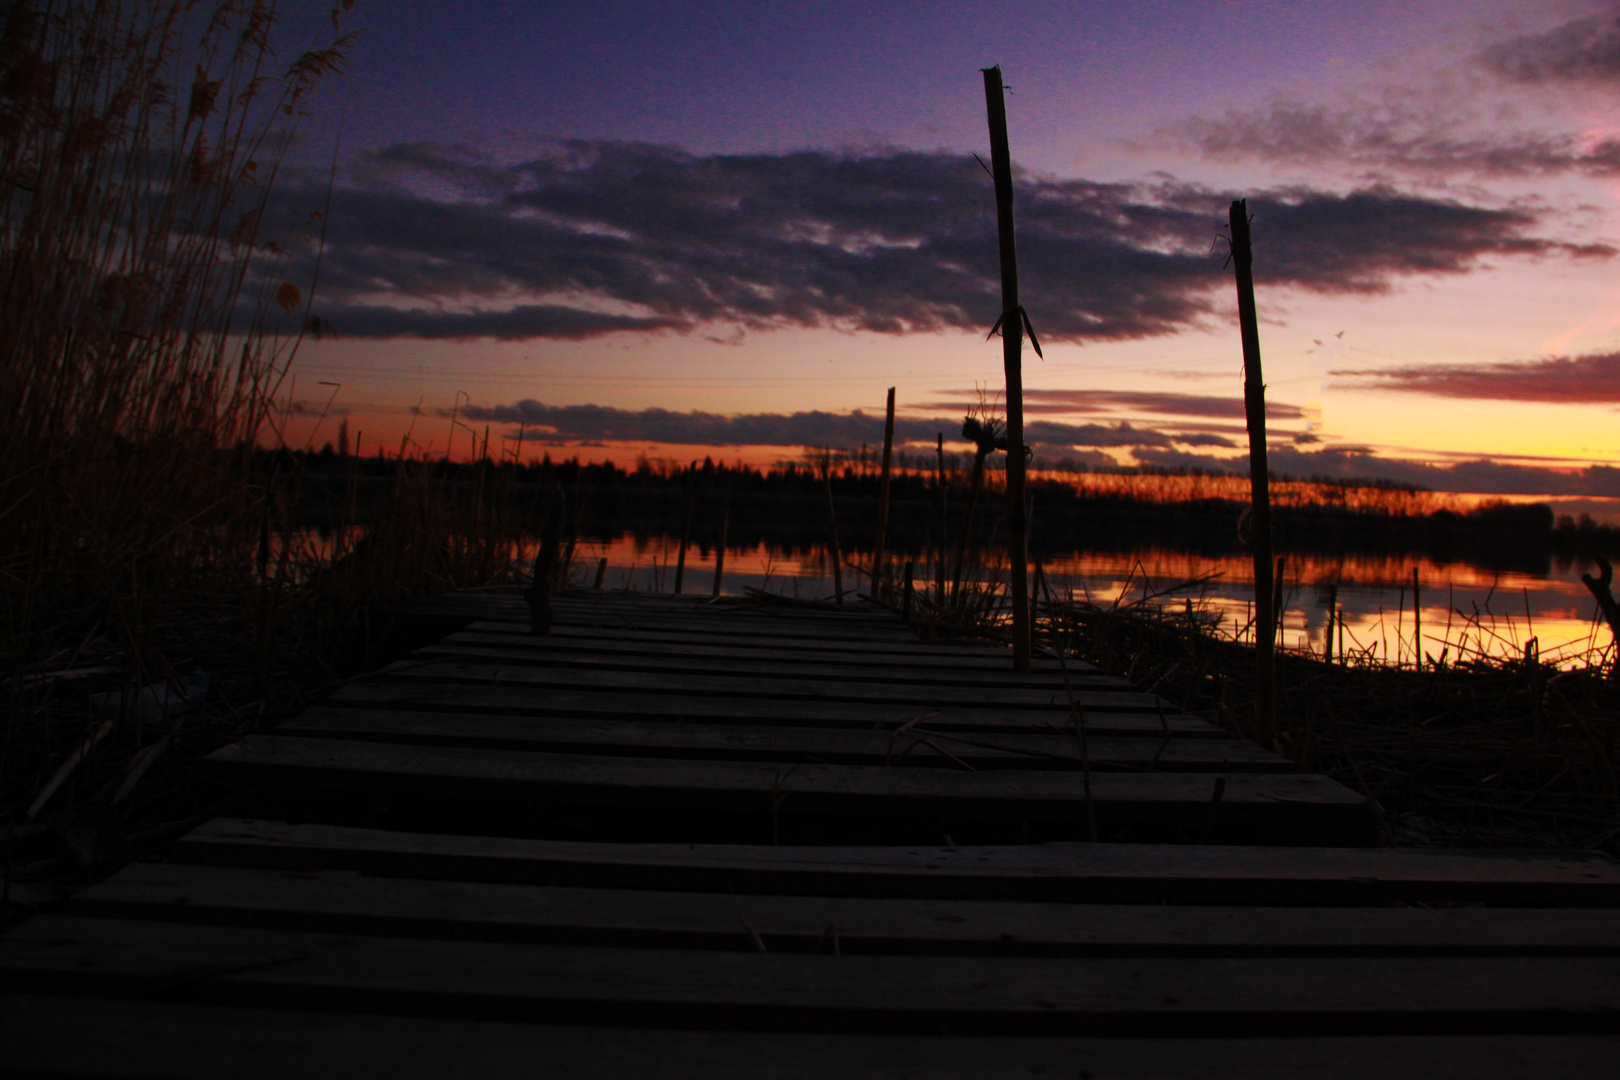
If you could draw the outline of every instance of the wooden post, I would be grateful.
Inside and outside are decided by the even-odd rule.
[[[1230,206],[1231,249],[1236,281],[1245,378],[1244,393],[1250,455],[1251,493],[1251,519],[1254,537],[1256,648],[1255,738],[1268,748],[1274,743],[1276,724],[1274,669],[1275,628],[1272,605],[1268,602],[1273,595],[1272,540],[1266,434],[1265,396],[1252,271],[1252,249],[1246,200],[1236,200]]]
[[[673,589],[673,594],[678,596],[682,593],[686,556],[688,547],[695,502],[695,496],[689,492],[686,504],[686,511],[684,517],[683,530],[678,551],[677,566]]]
[[[602,589],[609,560],[607,557],[601,557],[599,561],[595,577],[594,589],[598,591]]]
[[[565,511],[563,491],[559,483],[546,521],[540,547],[534,563],[530,588],[524,597],[531,614],[531,634],[538,636],[548,635],[553,619],[551,600],[555,584],[563,515]]]
[[[729,519],[729,497],[723,502],[721,526],[718,545],[716,551],[716,564],[713,582],[712,597],[717,599],[721,594]]]
[[[915,565],[913,560],[908,560],[905,564],[904,569],[902,618],[905,622],[910,623],[914,592],[913,579]]]
[[[1329,606],[1324,645],[1324,662],[1332,664],[1334,655],[1334,640],[1335,625],[1337,618],[1337,585],[1335,582],[1329,589]]]
[[[1276,561],[1276,565],[1274,581],[1274,624],[1276,632],[1278,647],[1285,649],[1286,643],[1284,631],[1285,597],[1285,557],[1279,556]]]
[[[823,456],[822,470],[828,506],[832,569],[836,603],[842,607],[844,600],[841,571],[842,557],[836,522],[835,504],[830,480],[831,468],[830,448]]]
[[[1421,625],[1421,599],[1419,569],[1414,565],[1413,570],[1414,628],[1414,668],[1418,671],[1423,671],[1423,659]]]
[[[890,495],[892,450],[894,426],[895,388],[890,386],[887,395],[884,443],[881,464],[879,501],[873,560],[870,578],[873,598],[881,600],[883,596],[884,562]]]
[[[948,541],[948,514],[947,491],[944,475],[943,448],[943,434],[938,432],[936,444],[936,484],[939,495],[939,523],[936,549],[935,572],[935,599],[936,607],[942,609],[944,605],[945,587],[945,566]]]
[[[1034,628],[1038,623],[1038,604],[1044,588],[1049,595],[1049,587],[1046,583],[1042,564],[1038,559],[1035,563],[1030,594],[1030,619],[1033,637]],[[1056,632],[1049,626],[1049,635]]]
[[[1030,669],[1031,653],[1027,579],[1024,487],[1025,473],[1021,370],[1021,348],[1025,317],[1019,301],[1010,154],[1000,67],[982,69],[991,139],[992,169],[996,194],[1002,295],[1001,320],[1006,387],[1007,435],[1006,483],[1014,670],[1024,673]]]

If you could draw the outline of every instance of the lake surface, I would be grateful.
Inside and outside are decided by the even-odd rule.
[[[1418,575],[1423,653],[1430,660],[1482,653],[1497,657],[1522,657],[1529,646],[1545,661],[1566,665],[1610,644],[1610,635],[1579,575],[1590,566],[1556,564],[1547,576],[1493,571],[1462,563],[1438,563],[1422,557],[1337,556],[1330,558],[1288,555],[1284,567],[1285,594],[1282,641],[1286,648],[1322,654],[1328,631],[1330,595],[1335,591],[1343,628],[1335,633],[1332,652],[1367,653],[1379,660],[1410,664],[1414,659],[1413,571]],[[1049,560],[1044,567],[1055,592],[1103,605],[1147,600],[1177,613],[1192,609],[1230,637],[1251,623],[1253,594],[1252,561],[1247,557],[1211,557],[1170,550],[1148,550],[1129,554],[1080,551]],[[679,537],[623,534],[610,541],[580,542],[570,575],[575,585],[592,585],[599,559],[608,559],[604,588],[668,593],[674,586]],[[747,586],[808,599],[832,596],[832,565],[826,548],[792,551],[764,544],[726,548],[723,593],[739,596]],[[716,552],[692,544],[687,553],[682,592],[702,595],[712,592]],[[871,552],[848,548],[845,558],[869,566]],[[932,570],[918,565],[918,588],[932,580]],[[856,587],[857,574],[844,570],[844,589]]]

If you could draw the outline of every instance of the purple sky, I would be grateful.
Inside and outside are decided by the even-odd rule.
[[[1620,458],[1620,288],[1616,183],[1620,168],[1620,7],[1592,3],[1230,3],[416,4],[357,8],[367,32],[354,56],[319,305],[340,333],[303,353],[299,378],[342,382],[334,408],[393,440],[422,402],[414,438],[444,450],[455,416],[617,455],[726,446],[751,459],[791,456],[819,428],[793,414],[839,414],[826,439],[860,439],[890,384],[918,433],[959,424],[963,405],[1000,386],[999,348],[982,340],[995,315],[993,210],[988,181],[968,154],[987,151],[979,67],[999,62],[1007,80],[1026,300],[1048,353],[1026,367],[1050,460],[1218,464],[1238,453],[1239,359],[1230,281],[1213,249],[1231,197],[1251,198],[1266,358],[1280,459],[1306,471],[1374,473],[1443,486],[1620,495],[1608,465]],[[335,101],[309,130],[310,174],[288,190],[295,206],[325,198],[315,174],[338,110]]]

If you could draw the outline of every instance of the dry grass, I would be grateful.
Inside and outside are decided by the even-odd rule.
[[[1307,770],[1323,771],[1370,798],[1377,806],[1386,843],[1423,846],[1620,848],[1620,790],[1615,767],[1616,736],[1620,733],[1620,684],[1607,675],[1606,650],[1595,650],[1581,661],[1558,668],[1529,651],[1517,661],[1465,646],[1447,663],[1421,672],[1361,655],[1345,665],[1300,652],[1278,652],[1278,749]],[[1125,606],[1101,606],[1064,600],[1043,613],[1043,628],[1107,671],[1126,676],[1239,735],[1252,736],[1254,649],[1191,605],[1163,596]],[[1496,630],[1484,625],[1457,626],[1457,640],[1488,638]]]
[[[266,238],[272,193],[284,150],[322,80],[340,72],[352,38],[338,28],[348,0],[333,9],[329,37],[285,64],[274,59],[274,5],[233,0],[209,8],[176,0],[11,5],[0,33],[0,404],[0,822],[9,827],[29,816],[81,867],[100,866],[129,852],[128,834],[151,822],[200,810],[208,795],[186,763],[280,707],[325,672],[309,664],[392,562],[415,558],[420,578],[455,579],[466,563],[490,564],[489,549],[421,552],[393,534],[452,512],[422,495],[419,474],[406,464],[372,547],[384,554],[331,568],[333,550],[315,550],[295,524],[302,479],[253,447],[275,438],[286,402],[280,386],[304,334],[323,329],[309,307],[314,281],[287,281],[290,250],[318,251],[320,221]],[[156,684],[167,695],[199,667],[213,678],[206,705],[147,725],[102,707],[94,698]],[[38,796],[82,745],[81,760],[43,805]],[[45,848],[8,848],[8,862],[28,861]],[[86,742],[109,716],[118,720],[107,736]]]

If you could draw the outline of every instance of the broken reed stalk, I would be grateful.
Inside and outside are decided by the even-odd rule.
[[[1617,644],[1620,644],[1620,608],[1611,592],[1611,586],[1614,575],[1613,566],[1605,557],[1598,555],[1594,559],[1600,570],[1600,576],[1595,578],[1591,575],[1583,572],[1580,579],[1595,598]],[[1612,671],[1620,673],[1620,661]]]
[[[873,597],[881,600],[884,595],[884,562],[890,499],[892,451],[893,445],[895,401],[895,387],[890,387],[887,393],[884,441],[881,463],[878,514],[870,579]]]
[[[1230,206],[1231,252],[1235,272],[1245,376],[1244,397],[1250,451],[1251,521],[1254,547],[1256,650],[1255,739],[1269,748],[1275,743],[1276,711],[1274,651],[1276,634],[1271,603],[1266,602],[1273,596],[1272,540],[1266,434],[1265,399],[1252,270],[1252,249],[1246,200],[1236,200]]]
[[[729,519],[729,495],[723,503],[719,538],[716,553],[716,563],[712,591],[712,598],[717,598],[721,595]]]
[[[844,603],[844,591],[842,585],[842,554],[837,528],[834,498],[830,480],[831,466],[831,454],[829,449],[823,453],[821,468],[828,507],[832,570],[836,603],[841,607]]]
[[[1031,660],[1031,640],[1029,623],[1025,507],[1025,472],[1021,369],[1021,348],[1026,318],[1019,301],[1010,155],[1001,70],[999,66],[982,69],[991,142],[993,176],[996,196],[1002,295],[1001,325],[1006,386],[1007,431],[1006,488],[1007,494],[1009,570],[1012,614],[1012,640],[1015,671],[1028,672]]]
[[[678,553],[676,571],[673,588],[673,594],[678,596],[682,593],[685,565],[695,504],[695,496],[689,492],[686,503],[683,527]]]
[[[1083,793],[1086,816],[1087,841],[1094,842],[1098,840],[1085,714],[1073,690],[1066,662],[1066,643],[1057,633],[1059,618],[1057,609],[1051,595],[1050,586],[1043,576],[1038,585],[1045,595],[1051,627],[1053,649],[1058,659],[1066,696],[1078,744],[1083,774]]]
[[[970,476],[968,496],[956,544],[953,566],[950,604],[955,607],[959,602],[962,594],[966,557],[970,530],[979,495],[984,483],[985,461],[990,449],[983,441],[976,446],[973,467]]]

